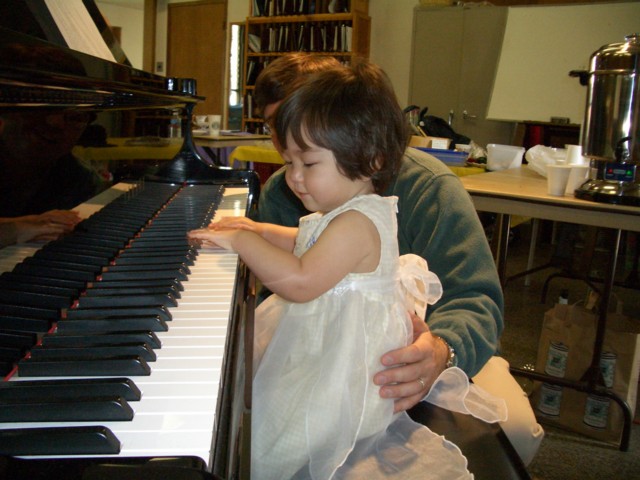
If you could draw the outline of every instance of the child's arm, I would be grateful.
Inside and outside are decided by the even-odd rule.
[[[200,230],[188,233],[190,238],[210,241],[224,248],[236,251],[248,266],[268,289],[288,300],[295,302],[305,302],[314,299],[334,286],[349,273],[374,271],[378,264],[380,255],[380,238],[374,224],[362,213],[355,211],[348,211],[333,219],[313,246],[300,258],[274,245],[254,231],[245,229],[213,230]]]

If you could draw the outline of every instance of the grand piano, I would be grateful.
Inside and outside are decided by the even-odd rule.
[[[195,80],[164,78],[131,68],[116,44],[113,63],[66,48],[43,0],[0,1],[0,131],[4,119],[19,114],[61,116],[72,121],[83,116],[93,120],[71,154],[89,162],[100,160],[108,175],[109,187],[72,205],[85,218],[71,234],[45,245],[19,245],[0,249],[0,480],[248,479],[250,459],[251,363],[255,280],[235,254],[195,249],[185,242],[185,232],[225,215],[248,215],[256,206],[260,183],[255,172],[228,170],[204,161],[194,147],[189,128],[191,111],[199,100]],[[409,412],[413,418],[455,442],[467,457],[476,479],[528,479],[529,475],[499,425],[493,425],[422,402]],[[179,111],[185,136],[179,140],[170,138],[169,127]],[[97,25],[105,26],[92,0],[83,0]],[[0,132],[0,168],[7,163]]]
[[[70,153],[75,156],[85,148],[100,148],[119,157],[99,164],[109,184],[97,195],[83,199],[75,209],[84,219],[71,234],[46,244],[17,245],[0,251],[0,479],[248,478],[250,426],[252,333],[254,279],[234,253],[200,250],[186,242],[186,232],[225,215],[247,215],[256,205],[260,184],[255,172],[231,170],[209,164],[198,155],[190,135],[190,116],[199,98],[195,80],[160,77],[117,62],[108,61],[64,47],[42,0],[3,3],[0,24],[0,118],[21,115],[89,115],[92,133]],[[145,148],[149,158],[128,160],[112,139]],[[169,124],[178,111],[185,135],[178,140],[169,138]],[[95,11],[93,1],[84,2]]]

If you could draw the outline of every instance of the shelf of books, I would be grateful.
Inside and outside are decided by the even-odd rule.
[[[263,122],[256,113],[253,98],[253,91],[257,76],[272,60],[289,52],[308,52],[315,55],[331,55],[348,64],[355,57],[369,58],[370,19],[368,12],[368,0],[251,0],[252,14],[246,21],[244,49],[243,118],[242,129],[254,133],[262,133]]]

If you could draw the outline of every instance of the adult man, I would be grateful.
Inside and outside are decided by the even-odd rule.
[[[538,448],[544,433],[536,421],[526,395],[509,373],[507,362],[496,356],[498,340],[503,328],[503,299],[501,287],[484,232],[468,195],[455,175],[442,163],[426,153],[410,148],[405,152],[399,174],[384,194],[398,196],[398,237],[400,254],[415,253],[426,259],[430,270],[436,273],[442,282],[444,292],[441,300],[428,309],[426,323],[414,317],[414,344],[388,353],[381,358],[382,365],[388,367],[375,375],[374,382],[380,386],[380,396],[396,399],[396,411],[409,409],[423,398],[439,374],[448,366],[456,365],[462,369],[481,387],[507,402],[510,420],[501,425],[526,465],[530,462]],[[328,57],[316,57],[305,54],[289,54],[271,62],[259,75],[254,92],[254,98],[267,126],[271,123],[282,100],[303,82],[312,80],[312,73],[321,69],[341,67],[337,61]],[[282,169],[268,179],[260,196],[257,221],[296,227],[299,218],[308,213],[287,187]]]

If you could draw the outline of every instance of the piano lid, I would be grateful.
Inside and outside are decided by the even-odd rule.
[[[171,82],[163,77],[56,45],[0,26],[0,108],[42,106],[88,108],[101,110],[110,109],[123,109],[139,107],[181,107],[188,103],[195,103],[203,99],[195,94],[192,81]]]
[[[82,3],[66,0],[13,0],[0,3],[0,26],[47,41],[59,46],[73,48],[65,39],[65,35],[55,19],[65,15],[71,17],[76,12],[92,22],[86,29],[98,33],[101,38],[95,38],[94,42],[102,42],[104,48],[109,50],[112,58],[108,59],[127,66],[132,65],[114,35],[107,21],[98,8],[94,0],[82,0]],[[85,47],[75,49],[91,54]],[[78,24],[79,19],[73,21]]]

